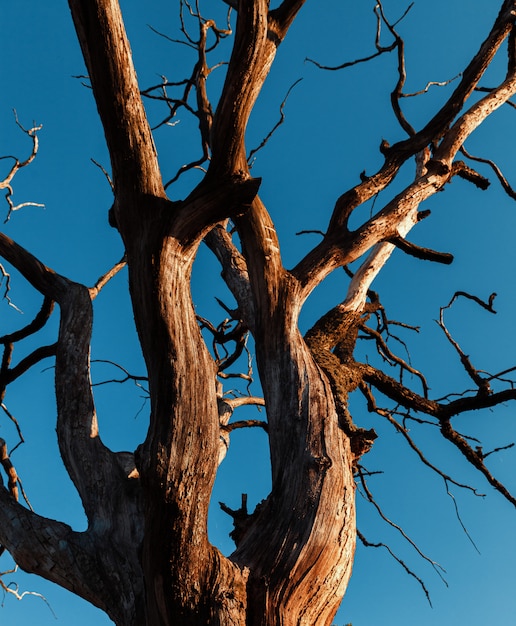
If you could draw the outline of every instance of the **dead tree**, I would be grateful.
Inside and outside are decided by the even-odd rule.
[[[93,301],[109,274],[91,289],[51,270],[6,235],[0,233],[0,255],[45,298],[41,311],[29,326],[1,338],[4,351],[0,373],[2,400],[10,384],[43,358],[54,357],[58,440],[63,463],[81,498],[89,529],[78,533],[65,524],[42,517],[17,501],[17,476],[4,444],[1,461],[9,482],[0,489],[0,542],[21,567],[67,588],[106,612],[117,625],[330,625],[344,594],[351,572],[355,547],[355,479],[364,480],[360,459],[373,445],[377,433],[357,426],[349,410],[349,394],[361,391],[369,408],[393,423],[428,464],[399,417],[424,416],[513,505],[516,500],[488,469],[485,454],[454,429],[454,416],[516,399],[516,388],[502,376],[489,378],[476,369],[440,321],[475,388],[459,397],[431,399],[424,375],[391,350],[384,337],[391,329],[371,284],[395,248],[422,260],[449,263],[452,255],[417,246],[408,239],[411,229],[429,214],[420,205],[458,175],[482,189],[488,184],[464,149],[466,138],[516,92],[515,33],[516,1],[505,0],[487,37],[462,73],[448,99],[419,131],[409,123],[401,108],[405,78],[404,43],[380,2],[376,4],[378,32],[375,55],[398,54],[398,79],[391,96],[392,109],[407,138],[391,145],[381,142],[382,166],[337,198],[321,240],[292,269],[284,266],[274,225],[259,195],[260,180],[251,175],[245,138],[249,117],[276,55],[305,0],[282,0],[272,9],[267,0],[226,0],[230,17],[222,26],[202,13],[199,4],[181,0],[183,39],[199,56],[191,74],[179,84],[163,83],[143,91],[138,84],[118,0],[69,0],[69,4],[110,155],[114,201],[108,216],[124,243],[134,317],[147,371],[151,415],[146,438],[133,454],[111,452],[99,435],[90,376],[89,354]],[[226,558],[209,542],[207,532],[208,507],[217,469],[228,442],[231,413],[238,403],[264,403],[272,474],[272,491],[254,512],[226,510],[234,516],[236,551]],[[198,120],[202,156],[166,179],[161,172],[143,98],[159,99],[168,110],[164,122],[171,122],[179,109],[189,110]],[[229,326],[216,327],[196,316],[190,289],[192,265],[202,241],[210,247],[236,303]],[[240,351],[247,330],[253,337],[263,398],[224,400],[217,381],[232,356],[222,348],[231,339]],[[319,319],[304,337],[299,330],[299,314],[310,293],[332,272],[360,260],[344,300]],[[14,366],[11,361],[14,346],[46,324],[55,303],[59,309],[59,333],[55,344],[39,348]],[[353,212],[387,188],[408,161],[415,162],[413,180],[356,227],[348,225]],[[232,51],[218,102],[209,100],[207,82],[211,71],[207,58],[212,46],[232,38]],[[359,336],[366,336],[401,374],[398,379],[354,355]],[[204,172],[185,199],[171,202],[165,188],[193,167]],[[508,51],[505,77],[479,95],[480,80],[500,49]],[[17,160],[3,182],[11,212],[12,177],[28,162]],[[487,162],[511,197],[512,189],[495,163]],[[378,394],[394,403],[392,410],[378,407]],[[403,381],[403,373],[411,373],[419,386],[415,389]],[[215,351],[208,348],[201,327],[214,338]],[[388,31],[390,44],[380,42],[380,26]],[[186,25],[187,18],[197,25],[195,38]],[[27,132],[36,142],[37,128]]]

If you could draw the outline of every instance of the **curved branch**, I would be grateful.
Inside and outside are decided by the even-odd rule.
[[[0,344],[14,343],[23,339],[35,333],[45,325],[54,309],[54,303],[52,299],[45,297],[40,310],[35,317],[32,322],[31,322],[23,328],[7,335],[0,337]]]
[[[55,346],[45,346],[37,349],[19,363],[16,367],[9,369],[14,348],[14,344],[35,333],[43,327],[49,319],[54,307],[54,302],[50,297],[45,297],[41,309],[30,323],[23,328],[0,338],[0,344],[4,344],[4,351],[0,367],[0,401],[4,398],[7,385],[18,377],[33,365],[42,359],[55,353]]]
[[[398,37],[396,33],[394,33],[395,40],[388,46],[381,45],[381,31],[382,21],[385,21],[392,33],[392,29],[385,18],[380,2],[378,2],[373,9],[376,17],[376,31],[375,42],[376,52],[364,57],[360,58],[334,66],[324,65],[312,59],[308,58],[306,60],[320,69],[336,71],[373,60],[383,54],[391,52],[398,47]],[[412,5],[411,5],[404,14],[406,14]]]
[[[55,356],[57,348],[57,344],[42,346],[36,349],[23,359],[15,366],[7,371],[1,376],[5,379],[1,383],[7,385],[21,376],[32,367],[43,359]]]
[[[97,517],[110,519],[113,513],[113,505],[107,486],[121,479],[116,460],[110,451],[103,446],[98,435],[97,420],[91,390],[89,355],[92,320],[92,308],[91,297],[88,289],[54,272],[4,234],[0,233],[0,255],[10,262],[32,285],[46,297],[46,301],[53,300],[60,304],[61,316],[58,340],[55,350],[56,358],[55,380],[57,407],[57,431],[61,454],[68,472],[81,497],[89,521]],[[38,350],[19,364],[11,373],[21,371],[31,365],[34,359],[41,358],[54,351],[54,346]],[[41,316],[46,316],[46,309]]]
[[[220,176],[240,172],[248,172],[248,168],[245,147],[245,131],[250,114],[273,62],[277,48],[285,37],[290,26],[305,0],[284,0],[278,8],[269,12],[269,2],[265,0],[256,0],[252,2],[240,0],[239,5],[234,45],[222,93],[214,117],[212,131],[212,160],[208,171]]]
[[[212,159],[208,170],[218,176],[248,171],[245,149],[245,131],[250,114],[274,58],[279,41],[268,35],[269,25],[267,0],[257,0],[253,2],[244,2],[240,0],[239,5],[234,46],[221,96],[214,116],[212,130]]]
[[[48,268],[35,257],[4,234],[0,232],[0,255],[15,267],[33,287],[45,296],[50,300],[59,301],[65,294],[67,289],[68,283],[67,279],[57,274]]]
[[[289,96],[292,91],[298,83],[302,81],[302,78],[299,78],[291,85],[279,107],[280,118],[273,127],[267,134],[257,147],[252,149],[249,153],[247,160],[250,165],[254,161],[253,156],[265,147],[265,146],[272,137],[276,131],[284,122],[286,117],[284,111],[285,106]]]
[[[265,406],[265,402],[263,398],[259,397],[251,396],[240,396],[235,398],[224,398],[223,401],[226,404],[233,410],[242,406],[254,405],[255,406]],[[262,422],[264,424],[266,423]]]
[[[484,158],[472,155],[468,152],[464,146],[462,146],[461,151],[466,157],[474,161],[481,163],[488,164],[495,173],[498,179],[508,196],[514,200],[516,200],[516,192],[506,179],[501,170],[494,161]]]

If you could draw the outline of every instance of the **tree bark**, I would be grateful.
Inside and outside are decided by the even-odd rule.
[[[272,11],[267,0],[228,1],[237,11],[235,43],[218,105],[203,134],[211,162],[203,179],[184,200],[168,200],[117,0],[68,0],[111,156],[115,196],[111,217],[125,245],[135,323],[147,369],[150,397],[150,420],[146,439],[135,452],[112,452],[101,442],[91,387],[89,355],[95,288],[89,289],[55,273],[1,233],[0,252],[45,298],[46,306],[55,301],[61,308],[55,371],[58,443],[65,467],[82,500],[88,523],[87,531],[78,534],[64,524],[38,516],[15,501],[8,489],[0,488],[0,540],[22,567],[58,583],[102,609],[120,626],[331,626],[351,575],[356,540],[354,471],[376,434],[355,428],[348,410],[348,393],[360,387],[373,405],[371,385],[402,406],[436,417],[443,433],[507,497],[476,454],[449,424],[453,414],[489,406],[516,397],[514,390],[440,403],[419,395],[372,366],[355,362],[352,356],[360,325],[369,313],[370,285],[396,246],[424,258],[450,258],[403,241],[420,217],[419,204],[445,186],[464,166],[453,161],[468,135],[516,92],[514,36],[510,36],[508,73],[501,84],[464,111],[464,105],[503,41],[514,27],[514,2],[505,1],[496,23],[449,100],[422,130],[391,147],[383,144],[384,165],[338,199],[323,239],[291,272],[284,267],[274,224],[257,192],[261,181],[250,176],[244,137],[249,117],[278,49],[304,0],[284,0]],[[191,268],[202,240],[215,252],[237,304],[238,321],[252,332],[267,415],[272,481],[271,494],[250,514],[239,519],[235,531],[236,550],[227,558],[208,542],[208,508],[220,457],[221,434],[228,418],[221,415],[217,365],[202,336],[190,291]],[[302,337],[299,330],[299,313],[308,295],[333,270],[365,256],[351,281],[346,297]],[[415,179],[353,232],[347,220],[355,208],[386,189],[408,158],[417,156]],[[202,113],[211,112],[204,83],[197,93]],[[238,250],[225,226],[232,219],[242,246]],[[2,376],[16,377],[19,372],[2,364]]]

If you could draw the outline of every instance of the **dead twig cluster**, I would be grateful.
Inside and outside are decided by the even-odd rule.
[[[5,189],[5,196],[8,206],[8,211],[4,222],[9,221],[12,213],[27,206],[40,207],[44,207],[43,204],[30,201],[14,204],[12,198],[14,191],[13,192],[12,182],[16,174],[22,169],[28,166],[36,157],[39,146],[38,132],[42,129],[42,125],[35,125],[29,129],[24,128],[18,119],[15,111],[15,120],[17,125],[27,136],[31,138],[32,144],[32,149],[30,154],[25,160],[21,160],[14,156],[1,156],[0,160],[9,160],[13,162],[8,172],[0,182],[0,189]]]

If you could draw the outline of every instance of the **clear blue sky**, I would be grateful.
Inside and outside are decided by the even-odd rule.
[[[358,547],[352,581],[335,623],[357,626],[516,625],[516,511],[460,459],[456,451],[425,430],[418,439],[433,463],[487,495],[482,499],[453,488],[462,519],[480,554],[462,530],[442,481],[425,468],[396,435],[357,399],[353,406],[357,421],[382,435],[363,462],[371,470],[385,470],[369,482],[386,515],[401,526],[427,555],[446,569],[447,588],[431,567],[378,518],[374,510],[358,495],[358,527],[371,542],[385,541],[426,583],[434,605],[431,609],[419,587],[385,551]],[[378,149],[382,137],[392,142],[403,137],[390,112],[388,94],[395,81],[396,58],[387,57],[337,73],[323,73],[303,61],[308,56],[331,65],[371,54],[374,43],[373,1],[347,3],[328,0],[309,0],[280,52],[249,129],[248,146],[255,147],[277,120],[279,105],[291,83],[303,76],[285,106],[286,122],[256,159],[253,172],[263,178],[261,194],[278,228],[285,264],[290,267],[315,240],[316,235],[294,236],[301,229],[324,229],[336,197],[356,182],[362,169],[370,173],[382,162]],[[60,273],[89,285],[123,254],[117,233],[106,224],[111,198],[109,186],[90,158],[109,166],[102,133],[90,92],[74,77],[85,72],[66,2],[2,2],[0,50],[0,153],[24,155],[30,146],[13,122],[12,108],[25,126],[42,123],[40,154],[32,166],[15,178],[15,200],[45,203],[45,209],[29,207],[12,216],[4,231]],[[495,290],[497,317],[462,302],[449,314],[449,325],[479,369],[499,371],[516,363],[513,313],[516,302],[514,290],[516,207],[494,184],[484,193],[461,181],[456,181],[429,203],[433,215],[413,231],[412,241],[456,255],[452,267],[431,265],[396,253],[375,284],[391,318],[421,326],[421,334],[410,337],[412,364],[426,371],[434,397],[468,386],[460,366],[434,321],[455,290],[464,289],[485,298]],[[83,529],[85,522],[76,496],[57,458],[51,370],[42,366],[23,384],[16,385],[5,398],[22,425],[26,443],[12,456],[35,511]],[[428,81],[445,81],[459,73],[491,26],[499,2],[454,0],[417,1],[399,29],[407,39],[408,91],[421,90]],[[186,50],[152,34],[147,23],[175,37],[176,3],[122,1],[142,88],[158,82],[161,74],[174,81],[185,76]],[[96,301],[92,358],[115,360],[138,374],[143,370],[128,308],[124,273]],[[251,506],[267,495],[268,479],[264,434],[255,431],[234,433],[231,454],[222,467],[213,499],[237,508],[241,492],[248,492]],[[109,385],[96,388],[102,438],[116,450],[134,449],[144,434],[147,408],[138,387]],[[16,574],[21,589],[45,595],[60,625],[110,624],[106,616],[70,594],[35,577]],[[514,161],[514,110],[505,108],[469,141],[470,151],[496,159],[516,184]],[[456,424],[462,432],[484,436],[486,450],[516,441],[515,406],[508,405],[495,411],[463,416]],[[156,140],[163,170],[171,174],[198,152],[187,143],[194,125],[183,116],[177,127],[158,130]],[[0,624],[48,626],[57,621],[42,599],[28,595],[21,603],[8,596],[0,609]],[[315,292],[301,318],[305,327],[345,296],[346,277],[339,271]],[[219,311],[213,306],[218,270],[200,266],[210,256],[202,250],[193,285],[200,313],[217,318]],[[16,279],[11,294],[23,315],[2,304],[2,332],[26,323],[41,302]],[[437,89],[404,105],[415,127],[427,120],[447,92]],[[508,450],[490,458],[491,470],[516,494],[516,452]],[[214,507],[210,530],[213,542],[231,552],[230,521]],[[386,13],[396,20],[407,3],[385,0]],[[183,197],[196,178],[187,175],[170,195]],[[99,364],[92,369],[95,382],[114,376],[113,370]],[[14,441],[12,426],[0,415],[0,436]],[[12,566],[5,556],[0,559],[0,572]],[[55,326],[44,332],[51,342]]]

